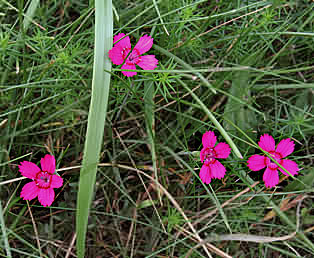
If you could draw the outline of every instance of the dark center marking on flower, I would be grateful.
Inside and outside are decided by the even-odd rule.
[[[39,188],[47,189],[50,188],[52,176],[49,172],[43,171],[39,171],[41,172],[37,173],[36,178],[34,180],[36,184]]]
[[[267,159],[265,159],[265,163],[268,168],[273,170],[277,170],[277,169],[279,166],[269,158],[268,157],[264,157]],[[278,153],[274,151],[273,151],[269,152],[269,153],[273,159],[277,161],[280,165],[282,163],[281,158],[282,160],[282,156]]]
[[[141,60],[140,53],[137,49],[133,49],[133,50],[128,57],[126,61],[126,63],[130,65],[134,64],[138,64]]]
[[[215,159],[217,154],[216,153],[214,149],[212,148],[208,148],[204,151],[203,155],[204,159],[203,163],[206,164],[206,165],[215,163],[216,159]]]
[[[123,59],[125,59],[131,49],[127,47],[124,47],[121,52],[121,53],[123,57]]]

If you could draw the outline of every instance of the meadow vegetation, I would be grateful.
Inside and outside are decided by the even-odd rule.
[[[145,34],[153,37],[154,43],[148,54],[153,55],[159,60],[156,70],[137,70],[137,75],[130,77],[123,76],[120,66],[114,64],[102,73],[109,80],[108,101],[96,112],[105,117],[105,127],[96,127],[100,139],[93,139],[100,147],[100,152],[89,154],[99,159],[95,184],[90,190],[92,195],[89,217],[82,215],[87,222],[85,257],[314,257],[313,155],[314,131],[313,91],[314,85],[314,2],[305,0],[274,1],[145,0],[123,1],[113,1],[113,36],[123,32],[131,38],[132,46]],[[77,257],[76,234],[79,184],[89,187],[89,178],[79,183],[87,126],[93,84],[105,84],[102,78],[96,82],[93,73],[95,69],[95,1],[39,0],[2,1],[0,5],[0,220],[1,227],[0,257]],[[280,173],[280,183],[272,188],[266,188],[263,179],[263,171],[250,171],[246,161],[253,155],[262,153],[257,144],[263,134],[270,134],[277,142],[289,138],[295,142],[294,152],[288,157],[299,165],[300,171],[294,178]],[[19,197],[26,180],[9,181],[21,177],[18,166],[24,160],[39,164],[41,158],[50,153],[55,156],[58,174],[63,178],[63,186],[55,190],[56,198],[50,207],[43,207],[37,200],[25,201]],[[214,131],[219,142],[227,142],[232,148],[229,157],[221,161],[227,170],[224,178],[211,180],[210,184],[204,184],[199,176],[202,163],[199,156],[202,148],[202,135],[207,131]],[[88,204],[85,200],[79,204],[79,209]],[[104,57],[109,60],[104,49]]]

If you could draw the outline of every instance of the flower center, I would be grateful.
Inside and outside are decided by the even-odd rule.
[[[267,158],[266,164],[268,168],[273,169],[271,170],[276,170],[279,166],[275,163],[269,158]],[[281,160],[282,158],[280,154],[273,151],[268,153],[272,156],[272,158],[275,160],[280,164],[281,164]]]
[[[126,64],[130,65],[133,64],[138,64],[141,60],[140,53],[137,49],[133,49],[133,50],[128,57],[126,61]]]
[[[50,173],[42,171],[41,170],[38,174],[37,172],[36,178],[34,180],[36,184],[39,188],[43,188],[46,189],[50,188],[52,175]]]
[[[204,159],[203,163],[206,165],[207,165],[211,164],[215,162],[216,153],[213,148],[208,148],[203,152],[202,157],[203,155],[203,161]]]

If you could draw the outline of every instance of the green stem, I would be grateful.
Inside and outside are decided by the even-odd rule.
[[[199,98],[183,81],[179,79],[177,79],[180,84],[188,91],[201,108],[207,115],[212,122],[228,143],[236,155],[238,157],[242,159],[243,157],[239,150],[228,134],[216,119],[206,106]]]

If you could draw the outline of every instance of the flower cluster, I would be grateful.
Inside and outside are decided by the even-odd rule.
[[[292,175],[296,175],[299,170],[298,165],[293,161],[284,158],[293,152],[294,148],[294,143],[289,139],[284,139],[275,148],[275,141],[270,135],[266,134],[261,136],[259,144],[260,148],[269,154],[276,162],[275,162],[267,156],[255,155],[251,156],[247,162],[250,169],[256,171],[266,168],[263,177],[266,187],[270,188],[276,186],[279,182],[278,170],[287,176]],[[127,37],[124,33],[120,33],[114,37],[114,46],[108,53],[109,57],[114,64],[118,65],[122,65],[121,69],[131,70],[135,70],[137,65],[145,70],[152,70],[156,68],[158,64],[158,61],[154,55],[142,55],[150,50],[153,44],[153,38],[149,36],[145,35],[140,38],[132,51],[129,35]],[[226,172],[226,168],[216,159],[226,159],[229,155],[231,150],[228,144],[224,143],[219,143],[215,146],[217,139],[213,131],[206,131],[202,138],[203,147],[200,153],[200,159],[203,164],[200,171],[200,177],[203,182],[209,184],[213,178],[222,179]],[[134,71],[121,71],[126,77],[132,77],[138,73]]]
[[[266,168],[263,175],[263,179],[266,187],[270,188],[276,186],[279,182],[279,177],[278,170],[286,176],[297,175],[299,170],[298,165],[293,161],[285,158],[294,151],[294,143],[290,138],[281,140],[276,147],[274,138],[266,133],[260,137],[258,145],[265,152],[269,155],[260,155],[256,154],[250,157],[247,162],[249,170],[256,171]],[[32,182],[27,183],[23,188],[20,196],[25,200],[31,200],[37,197],[40,203],[44,206],[50,206],[54,200],[55,196],[54,188],[60,188],[63,184],[63,180],[59,175],[55,174],[55,158],[51,155],[46,155],[41,161],[41,170],[36,164],[26,161],[21,162],[19,166],[19,170],[23,176],[32,180]],[[113,49],[109,50],[108,55],[112,62],[117,65],[122,65],[121,69],[130,70],[135,70],[137,65],[145,70],[152,70],[157,67],[158,61],[154,55],[142,55],[150,50],[153,44],[153,39],[151,36],[143,35],[132,50],[130,38],[123,33],[120,33],[114,37],[114,44]],[[221,179],[225,176],[226,168],[217,159],[226,159],[230,154],[231,150],[228,144],[219,142],[216,146],[217,138],[213,131],[208,131],[203,134],[202,139],[203,148],[200,152],[200,159],[203,164],[200,170],[199,176],[204,183],[209,184],[213,178]],[[126,77],[132,77],[138,73],[134,71],[121,71]]]
[[[260,148],[269,154],[277,163],[276,163],[267,156],[258,155],[256,154],[250,157],[247,162],[249,169],[256,171],[266,168],[264,172],[263,179],[266,187],[270,188],[276,186],[279,182],[279,177],[278,170],[288,176],[293,175],[297,175],[299,170],[298,166],[295,162],[288,159],[284,159],[294,151],[294,142],[290,139],[283,139],[276,147],[274,138],[267,134],[261,136],[258,144]],[[204,183],[209,184],[214,177],[220,179],[224,177],[226,171],[225,167],[216,159],[226,159],[230,153],[230,148],[228,144],[224,143],[219,143],[215,146],[217,139],[215,135],[212,131],[208,131],[203,134],[202,141],[203,147],[200,153],[200,159],[203,164],[200,171],[200,178]]]
[[[247,162],[249,169],[256,171],[266,168],[264,172],[263,179],[266,187],[270,188],[276,186],[279,182],[279,177],[278,170],[287,176],[293,175],[297,175],[299,170],[298,165],[293,161],[285,158],[294,151],[294,143],[290,138],[281,140],[276,147],[274,138],[266,133],[260,137],[259,147],[269,155],[272,159],[267,156],[255,154],[250,157]],[[51,155],[46,155],[41,160],[41,169],[34,163],[27,161],[23,161],[19,166],[19,170],[23,176],[33,180],[24,186],[21,192],[21,197],[25,200],[31,200],[37,197],[40,203],[44,206],[50,206],[55,198],[54,188],[60,188],[63,184],[63,179],[59,176],[55,174],[55,158]],[[217,159],[226,159],[230,154],[231,150],[228,144],[224,143],[220,143],[216,144],[217,138],[213,131],[208,131],[203,134],[202,139],[203,148],[200,152],[200,159],[203,164],[200,171],[200,178],[204,183],[209,184],[213,178],[221,179],[225,176],[226,168]]]

